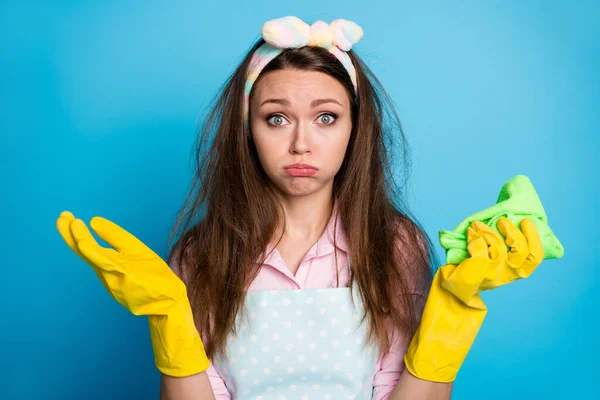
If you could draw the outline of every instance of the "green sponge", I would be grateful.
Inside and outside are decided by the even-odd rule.
[[[439,230],[440,245],[446,250],[446,264],[458,264],[470,255],[467,250],[467,229],[474,220],[480,221],[489,226],[501,235],[496,226],[498,219],[505,216],[519,227],[521,219],[528,218],[532,220],[540,236],[544,251],[544,259],[560,259],[564,254],[564,249],[558,238],[554,234],[548,224],[547,217],[540,199],[529,178],[524,175],[517,175],[509,180],[503,185],[495,205],[471,215],[461,222],[453,231],[445,230]]]

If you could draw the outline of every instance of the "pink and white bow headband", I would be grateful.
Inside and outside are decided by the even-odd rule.
[[[253,85],[263,68],[286,48],[297,48],[305,46],[318,46],[328,49],[343,65],[348,72],[353,83],[355,91],[358,91],[355,69],[350,58],[346,52],[363,37],[363,29],[355,23],[344,19],[337,19],[329,24],[320,20],[309,25],[293,15],[284,17],[267,21],[262,28],[262,37],[266,42],[256,50],[252,57],[248,70],[247,79],[245,84],[244,101],[244,119],[248,121],[249,103],[249,96]]]

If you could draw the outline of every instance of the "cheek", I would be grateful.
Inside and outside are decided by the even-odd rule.
[[[266,167],[273,165],[278,157],[281,150],[281,145],[279,145],[273,141],[263,139],[259,136],[260,137],[254,137],[254,143],[257,150],[258,155],[262,165]]]
[[[348,135],[341,138],[339,138],[329,144],[327,149],[324,155],[328,161],[328,163],[334,167],[338,168],[342,163],[346,153],[349,140],[349,135]]]

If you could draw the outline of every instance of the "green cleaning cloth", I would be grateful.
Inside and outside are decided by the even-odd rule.
[[[544,259],[560,259],[564,254],[564,249],[558,238],[554,234],[548,224],[548,220],[540,199],[529,178],[524,175],[517,175],[509,180],[503,185],[495,205],[471,215],[461,222],[453,231],[445,230],[439,230],[440,245],[446,250],[446,264],[458,264],[470,255],[467,250],[467,229],[474,220],[481,221],[503,236],[497,229],[496,224],[499,218],[506,217],[519,227],[521,219],[528,218],[532,220],[540,236],[544,251]]]

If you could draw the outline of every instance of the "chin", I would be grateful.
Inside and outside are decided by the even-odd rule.
[[[275,185],[277,190],[283,194],[287,196],[304,196],[309,195],[316,192],[320,189],[314,182],[298,182],[301,180],[297,178],[292,178],[294,179],[284,181],[279,183]],[[306,178],[302,178],[302,180],[306,180]]]

